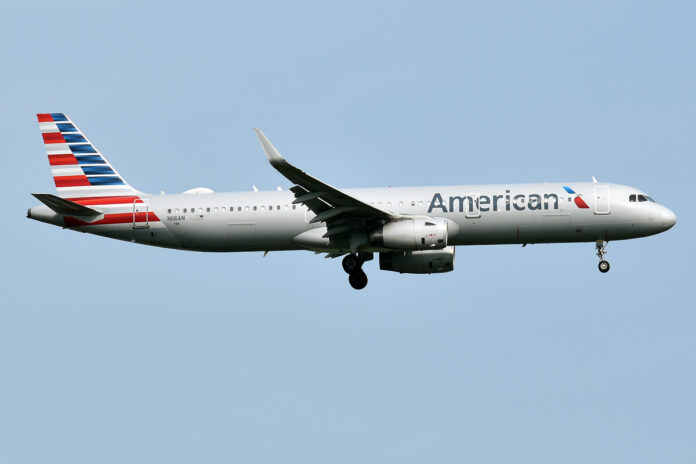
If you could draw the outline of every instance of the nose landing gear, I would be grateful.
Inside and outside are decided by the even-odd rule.
[[[603,259],[605,254],[607,253],[606,248],[608,242],[599,239],[596,243],[597,255],[601,261],[598,264],[598,268],[600,272],[605,273],[610,270],[610,263]]]
[[[357,290],[360,290],[366,287],[368,280],[367,276],[362,269],[362,264],[372,258],[367,256],[359,255],[353,253],[348,255],[343,258],[342,265],[345,272],[349,274],[349,282],[352,287]]]

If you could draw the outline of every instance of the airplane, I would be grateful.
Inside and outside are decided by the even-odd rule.
[[[179,194],[146,194],[132,188],[68,117],[62,113],[42,113],[37,116],[58,194],[31,194],[43,204],[28,209],[28,218],[76,231],[142,244],[175,249],[205,252],[265,252],[287,250],[309,250],[329,258],[342,257],[342,265],[353,289],[364,289],[368,281],[362,265],[379,255],[379,269],[401,273],[428,274],[449,272],[454,269],[455,247],[464,245],[590,242],[595,244],[599,270],[605,274],[611,266],[604,258],[608,241],[638,238],[665,232],[676,224],[676,215],[640,190],[629,186],[599,182],[593,177],[591,182],[583,182],[337,189],[290,164],[259,129],[254,129],[269,163],[294,185],[286,190],[216,193],[207,188],[195,188]]]

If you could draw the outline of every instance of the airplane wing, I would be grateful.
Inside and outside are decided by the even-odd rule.
[[[377,208],[351,196],[315,178],[286,161],[261,130],[255,129],[256,134],[271,165],[295,185],[290,189],[294,194],[296,198],[293,203],[302,203],[317,215],[309,223],[324,222],[327,226],[327,232],[324,236],[332,240],[347,236],[354,230],[366,229],[373,224],[377,224],[385,220],[397,219],[402,216]]]

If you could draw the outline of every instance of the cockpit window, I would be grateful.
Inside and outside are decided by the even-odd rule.
[[[629,196],[629,202],[650,202],[654,203],[655,201],[650,197],[646,195],[640,194],[632,194],[630,195]]]

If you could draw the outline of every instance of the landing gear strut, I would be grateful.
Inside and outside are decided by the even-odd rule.
[[[606,248],[608,242],[601,240],[596,241],[597,256],[599,257],[600,261],[598,265],[600,272],[605,273],[609,271],[610,265],[608,261],[604,260],[604,255],[607,253]]]
[[[343,258],[342,265],[345,272],[349,274],[349,282],[352,287],[357,290],[360,290],[366,287],[368,280],[367,276],[362,269],[363,262],[370,259],[353,253],[348,255]]]

